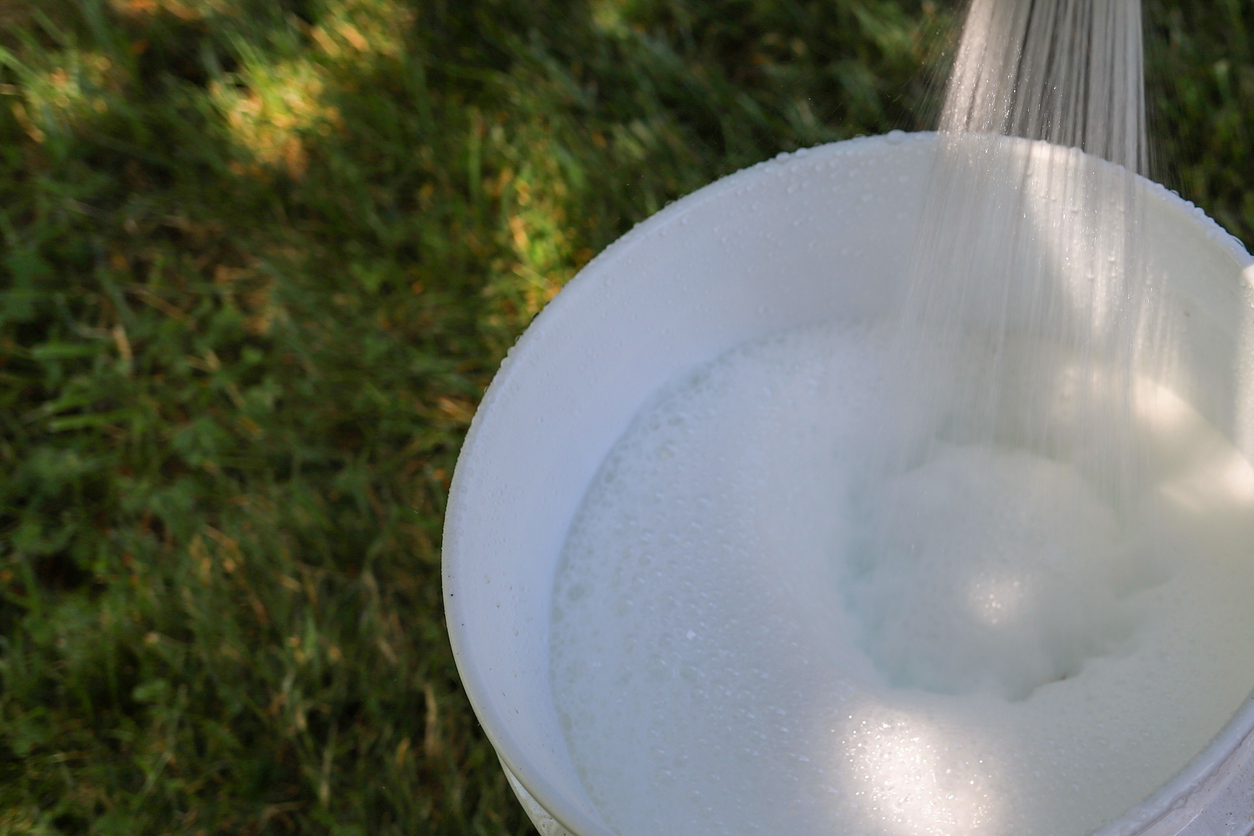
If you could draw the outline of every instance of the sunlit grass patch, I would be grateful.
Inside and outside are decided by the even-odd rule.
[[[323,99],[327,84],[325,71],[315,61],[297,60],[272,63],[251,62],[235,82],[213,81],[210,86],[210,97],[225,115],[231,135],[246,154],[259,165],[284,171],[294,179],[300,179],[308,169],[307,136],[311,133],[326,135],[342,125],[343,120],[338,109]],[[241,164],[236,170],[243,174],[248,169]]]
[[[49,56],[26,63],[7,50],[0,53],[0,63],[7,65],[20,82],[9,89],[9,107],[29,137],[42,144],[49,134],[64,136],[76,131],[86,118],[98,117],[108,112],[111,102],[120,95],[128,77],[127,71],[118,67],[110,55],[95,51],[71,48],[54,56]]]
[[[236,39],[240,68],[210,81],[210,98],[225,116],[228,127],[240,148],[259,168],[237,163],[237,171],[279,170],[296,180],[304,176],[309,166],[308,151],[310,135],[327,136],[343,127],[343,117],[333,99],[356,94],[349,79],[372,73],[378,60],[402,60],[418,11],[393,0],[339,0],[321,4],[316,22],[294,21],[296,28],[270,47]],[[294,47],[293,37],[306,38],[310,48]]]
[[[588,181],[578,162],[543,125],[529,126],[511,137],[513,147],[505,147],[505,135],[500,124],[488,129],[483,119],[472,120],[473,152],[486,142],[501,166],[497,177],[486,185],[491,197],[498,203],[503,220],[498,233],[509,255],[498,260],[495,269],[499,278],[491,288],[510,297],[524,322],[534,316],[590,257],[590,251],[578,252],[581,231],[576,222],[578,191]],[[520,154],[511,152],[519,146],[527,150]]]
[[[325,4],[316,24],[310,28],[310,35],[320,53],[332,59],[353,61],[378,56],[394,59],[401,59],[408,48],[407,36],[421,17],[421,8],[392,0],[335,0]]]
[[[184,20],[199,20],[211,15],[238,15],[240,11],[239,3],[234,0],[108,0],[110,7],[119,14],[136,17],[166,13]]]

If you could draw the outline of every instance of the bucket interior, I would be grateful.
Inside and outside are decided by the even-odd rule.
[[[601,254],[550,304],[513,349],[483,401],[461,454],[452,489],[444,537],[444,592],[450,635],[465,689],[501,760],[539,804],[574,834],[610,833],[587,797],[572,764],[554,706],[549,675],[549,620],[555,572],[567,530],[599,465],[655,390],[743,342],[796,326],[830,321],[875,318],[887,312],[906,274],[935,143],[930,133],[851,140],[784,156],[725,178],[666,208]],[[1250,259],[1241,246],[1194,208],[1163,188],[1145,182],[1145,240],[1155,267],[1169,277],[1169,303],[1182,314],[1178,356],[1163,380],[1250,458],[1254,445],[1254,326]]]

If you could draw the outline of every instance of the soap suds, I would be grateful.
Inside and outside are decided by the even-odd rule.
[[[555,585],[551,656],[554,696],[573,760],[590,797],[611,827],[623,833],[827,833],[1081,836],[1122,812],[1171,777],[1215,734],[1254,686],[1254,511],[1254,470],[1216,431],[1173,394],[1145,383],[1138,404],[1139,423],[1150,452],[1140,513],[1116,512],[1072,465],[1020,449],[941,444],[929,459],[885,475],[879,442],[890,395],[883,379],[887,340],[877,327],[832,327],[796,330],[740,347],[669,388],[644,409],[604,462],[568,535]]]

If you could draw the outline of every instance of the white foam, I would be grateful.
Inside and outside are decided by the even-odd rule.
[[[1169,778],[1218,731],[1254,684],[1254,560],[1254,470],[1184,402],[1147,383],[1137,404],[1143,434],[1153,450],[1142,503],[1151,511],[1130,522],[1108,506],[1073,467],[1025,451],[940,445],[929,460],[904,473],[880,477],[886,339],[873,327],[830,327],[792,332],[739,348],[660,394],[639,416],[605,461],[570,531],[555,586],[551,679],[570,751],[589,794],[610,824],[622,833],[1083,834],[1117,815]]]

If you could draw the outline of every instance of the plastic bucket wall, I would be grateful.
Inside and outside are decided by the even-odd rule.
[[[748,340],[785,328],[838,318],[874,317],[888,311],[907,266],[935,140],[931,134],[896,134],[837,143],[777,158],[725,178],[675,203],[631,231],[586,267],[537,318],[504,362],[476,415],[456,468],[445,526],[443,571],[447,621],[459,672],[474,709],[532,816],[550,833],[563,829],[585,836],[610,832],[584,793],[568,755],[550,692],[548,644],[550,598],[558,559],[567,529],[598,466],[648,396],[664,383]],[[1196,208],[1161,187],[1144,182],[1148,256],[1171,277],[1172,303],[1187,311],[1180,360],[1168,383],[1233,440],[1248,458],[1254,451],[1254,329],[1251,256]],[[1254,729],[1254,703],[1248,703],[1209,748],[1152,798],[1104,831],[1113,834],[1242,833],[1254,819],[1254,792],[1236,793],[1238,786],[1254,787]]]

